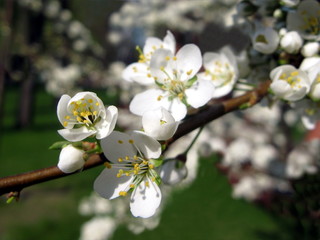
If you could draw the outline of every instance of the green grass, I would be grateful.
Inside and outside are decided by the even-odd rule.
[[[292,239],[284,223],[270,215],[265,211],[251,204],[231,198],[231,189],[224,176],[215,169],[213,159],[202,159],[198,178],[188,189],[175,191],[167,203],[159,227],[151,231],[146,231],[139,235],[134,235],[123,226],[119,227],[112,240],[131,239],[147,239],[204,240],[208,239],[227,240],[253,240],[260,239],[265,240],[274,239],[281,240]],[[63,240],[78,239],[80,232],[80,227],[88,218],[80,216],[78,212],[78,205],[81,198],[91,193],[93,182],[103,168],[99,167],[75,175],[30,187],[22,191],[20,201],[6,205],[4,197],[0,198],[0,240],[55,239]],[[54,99],[42,91],[37,91],[34,115],[34,123],[32,128],[21,130],[14,130],[15,99],[18,95],[12,88],[6,95],[7,105],[5,109],[6,117],[3,122],[5,127],[0,142],[0,177],[33,170],[57,164],[59,152],[47,150],[52,142],[62,140],[55,130],[60,128],[55,111]],[[104,93],[98,93],[102,97]]]

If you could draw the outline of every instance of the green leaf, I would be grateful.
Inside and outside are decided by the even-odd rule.
[[[15,196],[11,196],[11,197],[7,199],[6,203],[8,204],[12,203],[12,202],[15,198]]]

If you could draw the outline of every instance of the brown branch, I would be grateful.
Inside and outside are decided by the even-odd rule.
[[[166,142],[168,146],[181,137],[202,126],[222,116],[227,113],[237,110],[244,104],[249,104],[250,107],[260,101],[263,97],[267,95],[270,81],[266,81],[255,89],[239,97],[226,100],[220,103],[215,104],[203,110],[196,114],[189,117],[180,124],[174,136]],[[70,175],[75,173],[67,174],[62,172],[55,166],[37,170],[17,175],[0,178],[0,196],[6,193],[19,192],[23,189],[29,186]],[[103,164],[107,160],[103,154],[94,154],[89,157],[83,169],[86,170]]]

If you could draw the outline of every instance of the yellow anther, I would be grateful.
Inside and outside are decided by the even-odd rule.
[[[90,121],[88,120],[83,120],[83,123],[88,124],[86,123],[90,123]]]
[[[120,191],[119,194],[119,196],[126,196],[127,194],[127,192],[125,191]]]
[[[112,167],[112,165],[110,163],[106,162],[105,161],[104,165],[106,168],[111,169]]]
[[[82,112],[81,111],[80,116],[85,117],[87,116],[86,112]]]
[[[135,67],[132,67],[132,68],[134,72],[138,72],[137,67],[133,66]]]
[[[293,77],[297,76],[299,73],[298,71],[293,71],[295,72],[291,72],[290,75]]]
[[[126,176],[130,176],[130,173],[128,172],[125,173]]]
[[[125,159],[128,160],[131,158],[129,156],[125,156]]]
[[[66,121],[64,121],[63,125],[65,128],[68,124],[68,122]]]
[[[134,155],[133,158],[134,160],[138,160],[138,156],[136,155]]]
[[[168,57],[167,55],[165,58],[166,61],[169,61],[170,59],[169,55]]]
[[[173,60],[176,61],[177,59],[176,55],[175,57],[174,55]]]
[[[161,95],[159,95],[157,98],[158,102],[159,101],[164,97]]]
[[[79,112],[78,114],[78,111],[73,111],[73,115],[76,116],[78,116]]]
[[[152,76],[149,72],[147,75],[148,78],[151,78]]]
[[[135,143],[134,142],[134,140],[130,139],[128,142],[131,144]]]
[[[153,50],[156,50],[157,48],[154,44],[152,47]]]
[[[153,182],[155,182],[156,178],[154,177],[152,177],[151,180]]]
[[[282,73],[280,76],[280,79],[284,79],[288,76],[287,75],[286,73]]]
[[[118,162],[123,162],[123,159],[122,158],[118,158]]]
[[[144,160],[141,162],[145,165],[149,164],[148,163],[148,161]]]
[[[68,120],[70,119],[70,116],[67,115],[66,117],[65,115],[65,119]]]
[[[139,164],[137,162],[135,165],[134,163],[134,168],[137,169],[139,169]]]
[[[135,184],[130,184],[130,188],[135,188]]]
[[[162,125],[166,123],[168,123],[164,120],[160,120],[160,125]]]
[[[180,100],[182,100],[184,96],[184,93],[179,93],[178,96]]]
[[[134,170],[133,172],[136,176],[139,172],[138,170]]]
[[[193,70],[192,69],[188,71],[187,70],[187,75],[191,75],[191,74]]]
[[[117,174],[117,176],[118,178],[122,176],[124,172],[122,169],[120,169]]]
[[[150,187],[150,185],[148,181],[145,181],[145,185],[146,187]]]
[[[124,142],[122,140],[118,140],[118,143],[121,144]]]
[[[92,99],[88,99],[88,102],[91,103],[94,101]]]
[[[154,77],[154,79],[156,82],[158,78],[156,77]]]
[[[97,102],[94,104],[97,106],[101,105]]]
[[[82,101],[80,100],[79,99],[76,103],[77,105],[81,105]]]
[[[149,164],[149,168],[152,169],[154,168],[154,165],[153,164]]]
[[[80,122],[82,122],[82,118],[81,117],[77,117],[77,121]]]
[[[93,111],[93,115],[97,115],[99,113],[97,111]]]

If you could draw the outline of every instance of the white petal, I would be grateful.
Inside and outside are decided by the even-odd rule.
[[[85,162],[83,157],[84,151],[76,148],[71,145],[68,145],[61,150],[59,157],[59,161],[57,167],[62,171],[65,173],[71,173],[80,169],[84,166]]]
[[[181,120],[185,117],[187,113],[187,109],[186,105],[181,102],[181,101],[176,98],[169,102],[169,106],[164,106],[164,108],[168,110],[172,115],[176,121],[180,121]]]
[[[176,43],[174,35],[169,31],[167,31],[167,35],[165,37],[163,41],[164,45],[164,49],[165,48],[169,50],[173,53],[175,53],[176,47]]]
[[[146,158],[158,158],[161,154],[161,145],[158,141],[144,133],[145,132],[137,131],[133,131],[131,135],[134,140],[135,144],[134,142],[135,145]]]
[[[118,109],[114,106],[109,106],[106,110],[106,117],[105,119],[101,119],[99,122],[95,124],[95,126],[97,130],[96,138],[99,139],[101,139],[107,136],[113,131],[117,120],[118,114]]]
[[[126,156],[133,157],[137,152],[135,148],[128,140],[132,140],[132,137],[128,134],[116,131],[113,131],[108,137],[101,139],[100,143],[105,156],[110,161],[114,163],[118,163],[118,159],[126,157]]]
[[[206,104],[212,97],[215,88],[211,81],[207,80],[199,80],[190,88],[185,90],[185,93],[187,97],[187,101],[192,107],[197,108],[202,106]]]
[[[117,172],[118,174],[119,169],[113,168],[105,168],[96,179],[94,183],[94,190],[101,196],[108,199],[113,199],[119,196],[119,192],[122,191],[126,191],[131,188],[129,188],[133,178],[132,176],[125,176],[117,177]]]
[[[318,119],[314,118],[313,117],[304,115],[304,116],[301,117],[302,122],[306,129],[311,130],[312,130],[316,127],[316,123]]]
[[[287,82],[282,80],[277,80],[279,81],[272,82],[270,86],[270,87],[276,96],[280,98],[283,98],[291,89],[290,85]]]
[[[134,81],[140,84],[147,85],[154,83],[154,79],[150,77],[148,77],[148,73],[150,73],[150,71],[148,69],[148,65],[144,63],[132,63],[125,68],[122,74],[122,77],[127,81]]]
[[[168,103],[166,101],[165,99],[158,100],[158,97],[164,95],[164,91],[157,89],[150,89],[136,95],[135,96],[130,103],[130,104],[129,108],[131,112],[137,115],[141,116],[147,111],[154,110]]]
[[[179,162],[176,162],[179,160],[170,160],[172,161],[168,161],[163,164],[160,172],[160,176],[163,182],[164,183],[170,185],[174,185],[178,183],[184,179],[187,175],[187,169],[184,163],[181,167],[178,167]]]
[[[90,136],[95,134],[97,132],[94,130],[89,130],[84,126],[80,128],[68,129],[64,129],[58,130],[58,132],[62,137],[71,142],[75,142],[80,141]]]
[[[156,183],[152,182],[148,177],[147,180],[149,183],[149,187],[146,187],[145,182],[141,182],[134,190],[131,196],[130,203],[130,209],[132,213],[135,217],[139,217],[146,218],[153,216],[155,213],[160,204],[162,195],[160,190]]]
[[[157,49],[161,47],[162,43],[162,42],[159,38],[153,37],[148,37],[146,40],[146,41],[145,45],[143,49],[143,52],[146,56],[147,54],[151,54],[155,51],[155,47]]]
[[[155,52],[152,57],[150,63],[150,71],[152,76],[157,78],[157,82],[164,83],[164,80],[168,78],[167,74],[169,75],[172,80],[173,76],[173,71],[175,68],[170,65],[174,62],[172,59],[173,55],[173,54],[170,50],[164,49],[160,49],[156,51]],[[167,58],[171,59],[171,60],[167,60]],[[163,70],[164,68],[165,72]]]
[[[190,79],[197,74],[200,69],[202,65],[202,57],[200,49],[194,44],[187,44],[182,47],[178,52],[176,56],[177,58],[176,63],[177,61],[177,67],[178,75],[181,81],[185,81],[189,79]],[[191,75],[190,73],[191,70]]]
[[[68,103],[71,98],[70,96],[65,94],[66,95],[62,95],[58,103],[57,108],[57,115],[59,120],[62,125],[64,125],[65,119],[66,116],[70,114],[67,107],[68,105]],[[73,127],[74,124],[67,123],[69,124],[65,127],[69,129]]]
[[[174,134],[180,122],[176,122],[172,115],[165,109],[161,108],[154,111],[149,111],[145,113],[142,117],[142,123],[144,131],[150,136],[158,140],[166,140],[172,137]]]

